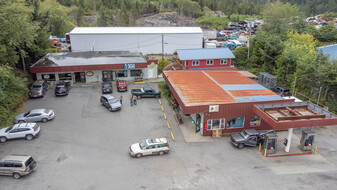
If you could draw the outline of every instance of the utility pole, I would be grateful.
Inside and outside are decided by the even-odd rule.
[[[318,98],[317,102],[317,106],[319,106],[319,101],[322,87],[320,87]]]
[[[295,89],[296,83],[296,78],[298,77],[295,77],[293,89],[292,96],[294,96]]]
[[[21,55],[22,64],[24,73],[26,73],[26,70],[24,58],[22,54],[22,51],[20,55]]]
[[[164,35],[162,32],[162,60],[164,60]]]

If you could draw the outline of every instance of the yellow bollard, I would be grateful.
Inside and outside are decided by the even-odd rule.
[[[264,157],[266,157],[267,148],[266,150],[265,148]]]
[[[314,154],[316,154],[317,149],[317,145],[316,145],[314,150]]]
[[[170,130],[170,126],[168,121],[167,120],[167,125]]]
[[[175,140],[174,136],[172,132],[170,132],[171,134],[172,139],[175,141]]]
[[[160,99],[158,99],[160,106],[162,104]]]
[[[261,150],[261,142],[259,145],[259,153]]]
[[[167,119],[166,114],[164,112],[164,117],[166,121]]]
[[[164,113],[164,109],[162,105],[161,108]]]

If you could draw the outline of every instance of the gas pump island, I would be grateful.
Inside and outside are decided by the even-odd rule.
[[[284,130],[288,130],[288,134],[283,143],[285,146],[285,152],[289,154],[290,150],[293,131],[294,128],[301,128],[302,134],[300,141],[299,147],[301,151],[306,152],[312,152],[315,147],[313,143],[314,143],[315,132],[307,128],[313,127],[328,126],[333,125],[337,125],[337,116],[334,114],[310,102],[291,102],[293,103],[271,104],[255,105],[253,108],[254,113],[260,117],[263,121],[267,123],[276,131]],[[264,151],[265,156],[276,152],[277,135],[272,133],[265,135],[261,151]]]

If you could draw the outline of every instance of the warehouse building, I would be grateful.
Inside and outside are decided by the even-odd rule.
[[[120,51],[122,50],[142,52],[144,55],[149,54],[172,54],[174,50],[179,49],[202,48],[203,38],[203,33],[200,27],[76,27],[69,33],[70,37],[71,49],[72,52],[105,51]]]
[[[101,51],[99,52],[80,52],[58,53],[49,53],[34,64],[30,68],[31,73],[35,73],[37,79],[45,79],[49,81],[63,81],[61,80],[69,81],[73,83],[81,82],[85,83],[100,82],[107,80],[112,81],[117,79],[126,80],[133,80],[136,78],[142,78],[146,79],[153,78],[157,78],[157,70],[158,60],[147,60],[140,52],[118,51],[107,51],[105,52]]]
[[[195,123],[196,131],[200,131],[200,135],[207,136],[211,135],[214,130],[224,133],[231,133],[238,132],[244,129],[250,129],[263,130],[267,129],[284,130],[290,128],[309,127],[316,126],[335,125],[337,122],[337,116],[309,102],[295,102],[295,99],[285,99],[248,78],[237,71],[222,71],[216,70],[190,71],[183,70],[179,71],[164,71],[163,76],[171,91],[173,97],[178,104],[183,113],[191,116],[193,122]]]

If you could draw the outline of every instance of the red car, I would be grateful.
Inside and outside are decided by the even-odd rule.
[[[127,85],[126,81],[122,80],[118,80],[117,83],[117,90],[118,92],[123,91],[127,91]]]

